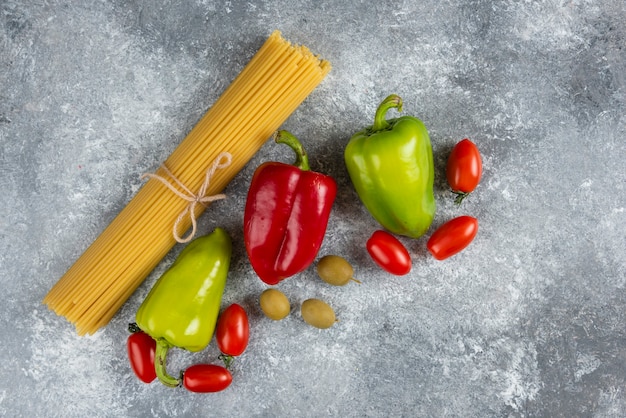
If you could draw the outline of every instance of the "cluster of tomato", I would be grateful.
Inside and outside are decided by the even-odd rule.
[[[226,308],[219,317],[216,325],[215,336],[217,345],[221,353],[219,357],[225,365],[213,364],[196,364],[189,367],[182,373],[182,386],[191,392],[204,393],[217,392],[226,389],[231,383],[233,378],[229,369],[235,357],[240,356],[246,349],[249,339],[249,322],[247,314],[244,308],[235,303]],[[132,332],[127,341],[127,349],[131,368],[139,379],[146,383],[150,383],[156,379],[155,363],[156,342],[151,336],[136,328],[131,324],[128,329]]]
[[[453,192],[456,196],[455,203],[460,204],[464,198],[474,191],[480,181],[482,174],[482,160],[477,146],[470,139],[466,138],[455,145],[447,161],[446,172],[447,180]],[[474,239],[478,230],[478,220],[472,216],[463,215],[454,218],[441,225],[430,237],[427,242],[427,250],[438,260],[443,260],[450,257],[466,248]],[[409,273],[412,267],[411,257],[405,246],[394,235],[382,230],[376,230],[366,244],[367,251],[375,262],[382,268],[388,272],[397,275],[404,275]]]
[[[457,196],[455,203],[460,204],[465,197],[475,190],[479,183],[482,175],[482,160],[478,149],[474,143],[467,138],[465,138],[454,146],[448,159],[446,170],[447,180],[452,190]],[[463,250],[472,242],[478,231],[478,219],[463,214],[443,224],[432,234],[427,243],[427,248],[436,259],[443,260]]]

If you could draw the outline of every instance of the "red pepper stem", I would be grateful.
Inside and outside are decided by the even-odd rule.
[[[299,168],[304,171],[310,170],[310,168],[307,154],[299,140],[292,134],[285,130],[281,130],[276,132],[274,139],[276,143],[285,144],[292,148],[296,154],[296,160],[293,165]]]
[[[375,114],[374,123],[371,128],[371,132],[376,132],[384,130],[389,129],[390,125],[386,119],[386,114],[390,108],[396,108],[401,113],[403,104],[401,97],[395,94],[391,94],[381,102]]]
[[[161,382],[167,386],[172,387],[177,387],[181,384],[180,380],[173,377],[168,374],[166,368],[166,359],[168,351],[171,347],[170,343],[163,339],[156,340],[155,363],[155,371],[158,378]]]

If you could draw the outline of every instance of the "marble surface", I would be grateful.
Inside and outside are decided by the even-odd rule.
[[[253,417],[390,416],[463,417],[626,417],[626,169],[626,4],[622,0],[478,1],[207,1],[128,0],[71,2],[2,0],[0,9],[0,282],[2,289],[0,411],[1,416],[90,417]],[[274,29],[331,61],[334,70],[283,125],[306,143],[313,169],[335,176],[340,188],[320,254],[339,254],[351,261],[362,283],[334,289],[318,280],[313,267],[279,285],[293,304],[289,318],[275,323],[262,316],[256,300],[265,287],[251,270],[242,242],[242,215],[248,183],[256,166],[267,160],[291,161],[284,149],[268,142],[227,188],[228,199],[213,205],[200,220],[201,232],[223,225],[235,240],[233,263],[222,305],[238,302],[250,312],[251,345],[233,367],[234,384],[222,393],[201,395],[138,381],[129,368],[126,353],[127,324],[153,283],[181,249],[176,246],[104,329],[90,337],[77,337],[73,326],[40,303],[45,294],[141,187],[139,176],[164,160],[233,79]],[[422,118],[431,133],[436,166],[435,192],[438,206],[433,228],[462,213],[478,217],[481,231],[469,248],[447,261],[435,261],[424,248],[428,235],[416,240],[401,239],[411,253],[415,267],[407,277],[393,277],[376,267],[363,248],[366,240],[378,227],[359,202],[343,166],[342,152],[351,134],[370,123],[377,105],[390,92],[404,97],[404,113]],[[450,147],[466,136],[474,140],[483,154],[484,176],[476,192],[459,207],[454,205],[443,174]],[[328,331],[311,328],[300,319],[299,303],[310,297],[321,297],[334,307],[340,321]],[[214,342],[202,353],[173,352],[170,361],[172,369],[217,357]]]

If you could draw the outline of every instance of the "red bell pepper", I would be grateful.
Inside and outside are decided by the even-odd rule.
[[[244,242],[252,267],[263,282],[273,285],[306,269],[314,260],[321,246],[337,191],[337,184],[332,177],[310,170],[308,157],[302,145],[292,134],[283,130],[276,133],[275,141],[290,146],[296,153],[296,162],[292,165],[279,162],[267,162],[260,165],[254,173],[248,193],[244,214]]]

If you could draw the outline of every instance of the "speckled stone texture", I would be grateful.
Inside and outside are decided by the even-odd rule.
[[[25,1],[3,0],[0,4],[0,275],[3,296],[0,311],[0,416],[65,417],[325,417],[626,417],[626,169],[626,4],[623,0],[475,1],[456,2],[443,0],[358,2],[298,1]],[[233,264],[222,304],[241,303],[250,313],[251,338],[248,350],[233,365],[234,384],[222,393],[202,395],[139,382],[130,370],[126,353],[127,325],[153,283],[182,249],[177,245],[105,328],[91,337],[77,337],[72,325],[40,304],[45,294],[141,187],[140,174],[156,169],[225,89],[274,29],[332,62],[334,70],[283,126],[304,141],[314,169],[334,176],[340,187],[321,254],[339,254],[350,260],[361,283],[334,289],[319,280],[313,267],[279,285],[293,304],[289,318],[274,323],[263,316],[256,300],[265,286],[252,272],[242,241],[242,217],[247,188],[255,167],[266,160],[292,161],[290,150],[268,142],[227,188],[228,199],[215,203],[200,219],[201,232],[222,225],[234,239]],[[404,113],[421,117],[430,131],[436,166],[435,194],[439,208],[432,228],[464,213],[479,218],[480,230],[471,246],[450,260],[434,261],[425,248],[427,237],[403,240],[415,263],[409,276],[394,278],[377,267],[365,251],[364,242],[378,226],[359,202],[343,165],[343,150],[352,133],[371,123],[377,104],[391,92],[404,97]],[[452,146],[466,136],[474,140],[483,154],[484,174],[479,188],[459,208],[447,188],[443,169]],[[327,331],[311,328],[302,321],[298,304],[310,297],[322,298],[334,307],[340,322]],[[217,359],[215,343],[201,353],[172,352],[171,370]]]

